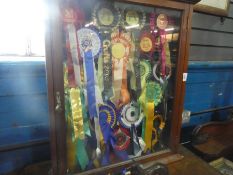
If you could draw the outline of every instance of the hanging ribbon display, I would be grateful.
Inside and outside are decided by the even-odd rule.
[[[130,95],[127,89],[127,65],[131,48],[131,39],[129,33],[122,32],[118,31],[119,32],[113,32],[111,36],[112,48],[113,74],[113,78],[114,96],[112,99],[115,104],[119,107],[123,105],[128,103],[130,99]]]
[[[146,13],[141,10],[139,6],[123,6],[119,3],[104,1],[93,4],[94,9],[89,9],[87,3],[79,3],[71,1],[64,2],[62,12],[63,16],[64,34],[66,41],[66,59],[64,65],[65,109],[67,132],[66,138],[67,148],[67,161],[68,173],[72,173],[78,170],[81,172],[87,170],[107,165],[139,156],[146,153],[155,152],[158,144],[163,143],[163,138],[161,138],[161,134],[164,129],[167,115],[168,81],[171,75],[171,59],[167,33],[172,20],[164,14]],[[88,16],[88,22],[84,18],[84,13],[79,9],[75,7],[80,5]]]
[[[77,31],[79,43],[79,48],[80,46],[81,55],[84,59],[86,82],[87,95],[89,114],[90,114],[90,118],[97,117],[96,102],[96,98],[95,79],[95,73],[94,60],[98,55],[100,51],[101,46],[101,42],[99,37],[97,33],[93,30],[88,28],[82,28]]]

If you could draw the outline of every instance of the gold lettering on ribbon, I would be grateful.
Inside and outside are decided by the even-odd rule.
[[[111,42],[108,40],[104,40],[103,43],[103,55],[104,61],[103,59],[104,65],[103,70],[104,74],[103,76],[105,84],[106,83],[111,83],[109,82],[113,80],[109,79],[111,78],[110,74],[111,72],[112,66],[111,68],[110,61],[110,56],[111,58],[109,47],[111,46]]]

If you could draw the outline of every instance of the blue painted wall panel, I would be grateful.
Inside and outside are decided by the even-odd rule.
[[[188,72],[188,78],[186,84],[186,91],[184,109],[189,110],[193,113],[211,109],[214,108],[229,106],[233,105],[233,61],[214,61],[210,62],[206,61],[205,62],[201,61],[194,61],[189,63]],[[191,133],[195,126],[206,123],[212,120],[214,113],[212,112],[191,116],[190,122],[182,125],[182,134],[181,141],[183,142],[187,141],[191,139]],[[226,120],[229,114],[228,111],[219,111],[217,114],[221,120]]]
[[[40,140],[46,139],[47,141],[49,133],[48,132],[48,123],[38,123],[34,125],[23,126],[17,127],[10,127],[5,129],[1,129],[0,136],[1,144],[0,142],[0,147],[8,145],[12,145],[22,143],[26,143],[31,141]]]
[[[229,61],[223,62],[194,62],[189,62],[188,77],[186,85],[186,92],[184,108],[193,112],[199,112],[205,110],[227,106],[233,105],[233,62]],[[195,120],[191,118],[189,125],[196,125],[197,116],[194,116]],[[208,114],[206,114],[206,118],[209,118]],[[204,121],[198,123],[205,123]]]
[[[44,145],[36,147],[21,149],[13,151],[6,152],[4,153],[0,153],[0,174],[2,174],[10,172],[13,170],[16,170],[21,169],[27,165],[35,163],[41,161],[47,161],[50,155],[49,149],[49,144],[46,145]]]
[[[28,62],[0,62],[0,120],[1,118],[0,127],[0,148],[8,147],[13,145],[26,143],[34,141],[47,141],[49,137],[49,122],[48,111],[47,90],[46,83],[45,62],[43,61],[34,62],[34,61]],[[14,150],[15,151],[0,152],[0,174],[12,171],[13,170],[22,168],[26,165],[33,162],[46,160],[50,159],[50,155],[49,144],[33,147]]]

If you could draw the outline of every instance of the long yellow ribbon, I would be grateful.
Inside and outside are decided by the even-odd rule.
[[[150,150],[151,150],[152,146],[152,133],[154,126],[153,128],[154,112],[154,103],[152,102],[148,102],[147,104],[146,102],[145,109],[144,107],[146,117],[145,130],[144,140],[146,145],[145,150],[145,151]]]
[[[71,108],[72,112],[73,121],[74,129],[74,133],[75,139],[79,138],[80,139],[84,139],[84,131],[83,122],[82,111],[82,107],[80,95],[80,89],[76,88],[71,88],[70,93]]]

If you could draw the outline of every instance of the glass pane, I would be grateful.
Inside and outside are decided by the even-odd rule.
[[[81,172],[127,160],[136,157],[154,153],[167,148],[168,142],[170,138],[170,125],[174,94],[175,74],[178,51],[178,46],[181,12],[154,7],[134,5],[130,4],[115,2],[96,2],[92,0],[79,0],[77,1],[70,1],[62,6],[64,32],[64,44],[66,47],[66,54],[64,62],[65,110],[67,125],[67,164],[68,172]]]

